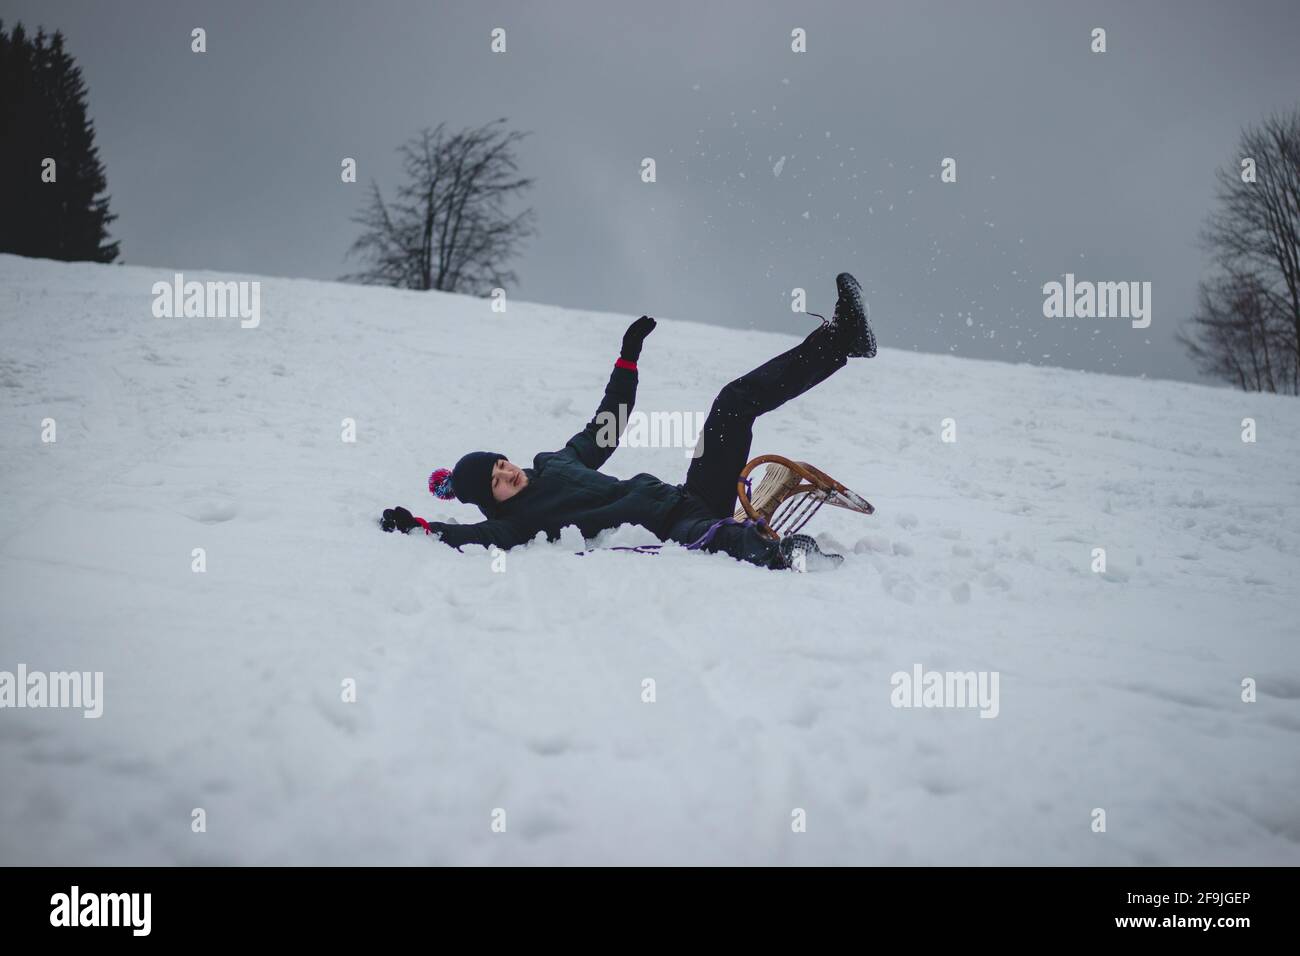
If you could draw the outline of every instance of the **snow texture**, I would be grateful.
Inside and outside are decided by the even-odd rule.
[[[428,537],[380,533],[381,509],[402,503],[426,518],[474,520],[472,509],[428,495],[427,475],[469,449],[498,448],[519,462],[560,446],[595,410],[626,323],[652,303],[620,316],[513,302],[502,316],[481,299],[283,279],[262,279],[260,327],[242,330],[237,319],[153,318],[151,286],[173,271],[0,258],[0,669],[103,671],[104,716],[94,721],[73,710],[0,709],[0,861],[11,864],[633,864],[1300,864],[1300,663],[1297,652],[1300,404],[1282,397],[882,349],[759,422],[754,449],[805,457],[874,501],[875,517],[824,510],[810,530],[848,559],[835,573],[794,575],[670,547],[657,557],[605,550],[582,557],[578,533],[510,552],[502,574],[481,549],[459,554]],[[705,411],[723,383],[789,346],[817,320],[792,316],[789,337],[661,318],[641,357],[640,410]],[[1000,673],[1000,713],[892,707],[892,673],[924,669]],[[681,448],[620,448],[606,470],[681,481],[688,459]],[[651,535],[630,526],[602,536],[601,545],[645,543]],[[872,318],[886,347],[892,317],[877,308]],[[1242,443],[1242,418],[1257,419],[1258,443]],[[1107,549],[1107,573],[1092,572],[1092,548]],[[41,443],[42,419],[57,420],[57,442]],[[192,572],[192,549],[206,548],[207,573]],[[957,442],[941,442],[942,419],[955,418]],[[356,419],[357,442],[341,441],[343,418]],[[1242,702],[1242,679],[1257,681],[1258,701]],[[192,809],[206,811],[207,832],[191,832]],[[1092,832],[1093,808],[1106,810],[1106,833]],[[506,833],[491,831],[493,809],[506,810]],[[807,832],[791,832],[794,809],[806,811]],[[655,680],[656,702],[642,702],[644,679]]]

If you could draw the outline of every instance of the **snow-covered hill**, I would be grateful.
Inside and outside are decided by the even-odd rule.
[[[849,557],[834,574],[775,573],[673,547],[654,557],[606,550],[578,558],[579,538],[512,551],[502,574],[483,551],[459,554],[425,536],[382,535],[374,520],[397,502],[429,518],[475,520],[473,509],[431,499],[426,475],[470,449],[502,450],[519,462],[561,445],[594,411],[627,320],[656,306],[630,301],[626,317],[512,302],[503,316],[482,300],[280,279],[262,279],[258,327],[234,319],[154,318],[152,286],[172,270],[0,259],[0,671],[103,671],[103,717],[72,710],[0,709],[0,861],[7,863],[962,863],[1213,864],[1300,863],[1300,598],[1300,403],[1282,397],[891,351],[891,315],[874,316],[884,348],[759,423],[754,449],[805,457],[873,500],[875,517],[823,512],[813,529]],[[640,410],[704,411],[722,384],[792,343],[813,321],[791,316],[792,336],[748,333],[662,317],[641,358]],[[999,673],[999,712],[892,707],[891,674],[924,670]],[[681,480],[688,460],[679,448],[620,448],[606,470]],[[650,534],[625,527],[601,543],[644,543]],[[828,275],[810,307],[829,311],[834,284]],[[1093,548],[1106,548],[1107,573],[1093,573]],[[1257,420],[1258,442],[1242,443],[1245,417]],[[955,419],[956,443],[940,441],[942,419]],[[1242,702],[1243,679],[1257,681],[1258,701]],[[206,811],[206,833],[191,832],[195,807]],[[206,551],[206,574],[192,571],[194,548]],[[343,419],[356,420],[356,442],[342,441]],[[1106,832],[1093,832],[1094,807],[1106,810]],[[43,420],[54,419],[57,441],[42,442]],[[506,810],[506,832],[492,832],[495,809]],[[792,832],[794,810],[806,812],[806,832]]]

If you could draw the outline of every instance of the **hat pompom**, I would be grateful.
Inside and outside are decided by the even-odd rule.
[[[428,486],[430,492],[441,499],[452,500],[456,497],[452,483],[452,470],[445,468],[441,468],[434,471],[429,477]]]

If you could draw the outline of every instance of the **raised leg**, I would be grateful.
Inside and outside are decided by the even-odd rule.
[[[844,349],[824,327],[813,332],[800,344],[725,386],[714,401],[701,435],[702,450],[689,467],[686,484],[688,491],[707,506],[709,513],[717,518],[729,516],[735,509],[737,476],[749,458],[752,441],[752,427],[757,417],[776,408],[818,384],[846,363]]]

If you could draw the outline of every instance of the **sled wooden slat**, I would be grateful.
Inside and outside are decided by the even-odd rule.
[[[799,532],[824,504],[870,515],[875,509],[868,501],[825,473],[805,462],[798,462],[779,455],[760,455],[746,464],[738,477],[737,494],[740,505],[734,516],[737,520],[760,519],[765,523],[760,529],[768,536],[779,539],[782,535]],[[757,468],[765,465],[762,478],[747,492],[746,481]]]

